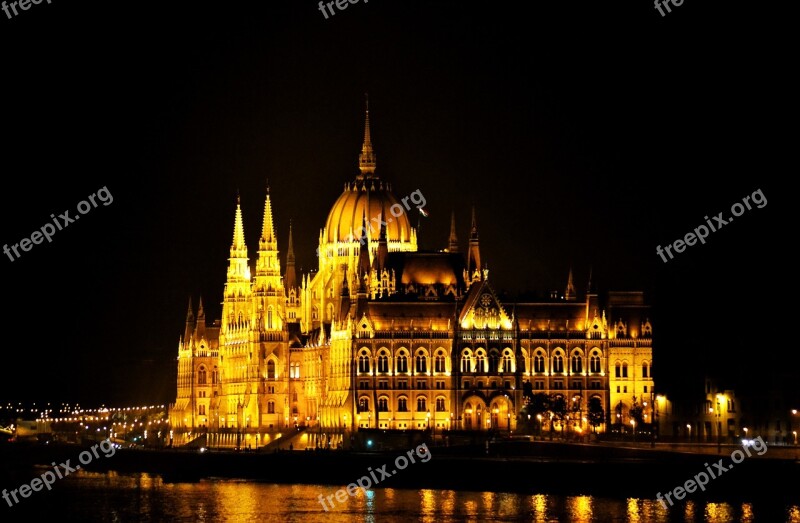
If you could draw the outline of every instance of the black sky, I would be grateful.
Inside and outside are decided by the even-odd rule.
[[[563,289],[570,265],[582,290],[591,270],[598,290],[644,290],[654,309],[657,376],[665,391],[679,388],[687,373],[709,371],[727,376],[735,385],[769,378],[800,363],[797,352],[778,337],[795,323],[781,301],[793,294],[793,263],[784,253],[788,237],[794,238],[791,192],[778,181],[794,169],[780,155],[797,147],[783,128],[796,111],[787,49],[767,24],[781,15],[752,4],[722,8],[687,1],[663,19],[649,2],[561,2],[562,6],[377,0],[355,4],[326,21],[312,1],[179,5],[52,1],[33,6],[10,21],[0,12],[2,168],[2,243],[12,245],[105,185],[115,198],[13,262],[1,258],[5,329],[0,398],[118,404],[163,402],[174,398],[175,359],[189,295],[204,297],[209,316],[219,315],[237,189],[241,193],[247,242],[253,257],[269,178],[282,258],[292,218],[298,266],[314,268],[317,238],[332,203],[355,173],[363,130],[363,97],[368,90],[379,176],[392,182],[397,197],[421,190],[431,216],[421,222],[420,243],[425,250],[445,247],[451,210],[455,211],[462,244],[466,239],[471,205],[476,205],[483,256],[496,289],[510,293]],[[656,246],[672,242],[759,188],[768,200],[665,265],[656,254]]]

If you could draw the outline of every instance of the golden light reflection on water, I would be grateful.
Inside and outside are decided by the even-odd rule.
[[[800,522],[800,504],[788,505],[765,503],[724,503],[687,500],[684,504],[666,507],[654,499],[629,498],[625,499],[599,498],[588,495],[569,496],[437,490],[376,489],[345,496],[343,501],[336,501],[336,493],[345,486],[311,485],[284,485],[232,480],[212,480],[193,483],[169,483],[148,474],[129,475],[82,473],[61,481],[51,495],[64,497],[51,500],[51,505],[58,506],[60,514],[68,514],[77,521],[127,521],[138,520],[213,523],[266,522],[385,523],[420,521],[427,523],[444,523],[468,521],[516,522],[544,522],[567,521],[586,523],[594,521],[635,522],[702,522],[714,523],[768,521]],[[47,503],[15,507],[15,516],[33,521],[45,513]],[[97,519],[97,513],[104,515],[104,519]]]

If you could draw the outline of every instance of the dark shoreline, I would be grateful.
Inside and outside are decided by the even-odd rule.
[[[272,483],[326,484],[342,488],[373,472],[378,481],[373,488],[396,488],[507,492],[651,498],[680,486],[721,459],[727,468],[730,464],[730,451],[712,455],[679,453],[663,450],[632,449],[551,443],[494,449],[489,457],[482,448],[432,447],[427,463],[411,450],[362,453],[339,451],[303,451],[268,453],[252,452],[133,449],[118,449],[108,458],[102,453],[83,468],[91,471],[127,473],[144,472],[159,475],[167,482],[194,482],[211,479],[239,479]],[[697,491],[691,497],[715,500],[760,500],[800,502],[796,478],[800,478],[800,460],[752,458],[744,460],[708,483],[705,492]],[[50,468],[52,462],[61,463],[68,459],[74,467],[84,446],[22,445],[0,445],[3,469],[17,477],[38,465]],[[401,470],[404,461],[394,462],[401,454],[408,458],[408,451],[414,455],[415,463],[409,463]],[[46,469],[37,468],[30,471],[31,479]],[[390,477],[383,477],[378,469],[384,466]]]

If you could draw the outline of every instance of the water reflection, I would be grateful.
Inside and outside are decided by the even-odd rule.
[[[57,517],[71,520],[98,521],[243,522],[293,522],[322,521],[326,523],[350,522],[381,523],[420,521],[427,523],[445,523],[459,521],[532,521],[537,522],[570,521],[581,523],[600,521],[629,522],[706,522],[711,523],[769,521],[800,523],[800,504],[706,502],[689,500],[682,504],[667,508],[654,499],[614,499],[582,495],[568,496],[439,490],[378,489],[362,492],[325,508],[319,501],[319,496],[335,495],[340,486],[310,485],[282,485],[241,481],[202,481],[195,483],[165,483],[160,477],[143,474],[126,475],[82,473],[63,479],[51,492],[43,492],[12,508],[14,520],[36,520]],[[7,520],[1,512],[0,519]]]

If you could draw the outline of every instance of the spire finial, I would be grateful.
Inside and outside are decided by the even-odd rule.
[[[369,106],[368,93],[365,93],[366,104],[365,117],[364,139],[362,147],[362,151],[359,157],[359,168],[361,172],[361,177],[370,177],[374,176],[376,164],[376,160],[371,141],[371,135],[369,113]]]

